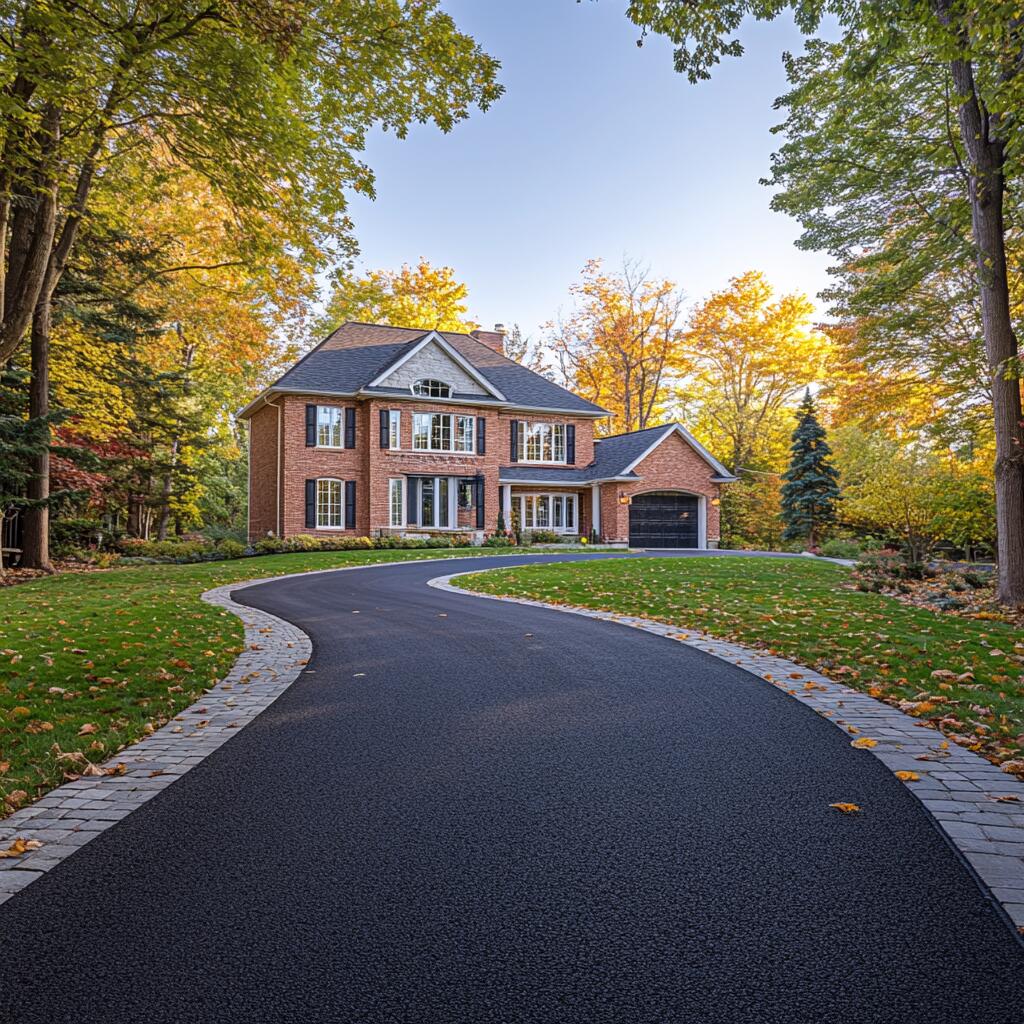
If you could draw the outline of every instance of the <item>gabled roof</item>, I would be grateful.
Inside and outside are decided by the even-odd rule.
[[[436,338],[473,370],[474,376],[486,381],[494,398],[483,396],[463,396],[467,401],[496,402],[515,409],[557,411],[592,417],[608,415],[605,410],[497,352],[468,334],[363,323],[350,321],[343,324],[308,353],[254,401],[238,413],[243,419],[256,409],[265,395],[277,392],[324,394],[349,397],[376,393],[408,396],[408,389],[389,389],[373,383],[430,338]]]
[[[592,483],[597,481],[637,479],[637,475],[634,471],[641,461],[673,434],[679,434],[714,471],[716,482],[733,482],[736,478],[701,445],[687,430],[676,422],[638,431],[595,439],[595,458],[587,467],[565,470],[554,468],[519,465],[500,468],[500,479],[506,482],[541,483]]]

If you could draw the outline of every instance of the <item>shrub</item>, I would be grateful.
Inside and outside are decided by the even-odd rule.
[[[219,541],[217,545],[217,552],[222,558],[229,559],[234,559],[244,557],[246,550],[245,545],[236,540],[226,538]]]
[[[258,554],[272,554],[281,553],[287,550],[285,546],[285,541],[275,537],[264,537],[257,541],[253,546]]]
[[[314,551],[322,549],[335,538],[324,539],[304,534],[299,534],[288,538],[285,542],[285,551]]]
[[[102,524],[97,520],[86,518],[55,518],[51,521],[50,532],[50,541],[53,553],[58,556],[66,556],[75,551],[94,546],[102,532]]]
[[[560,542],[561,538],[559,535],[550,530],[536,529],[537,530],[528,531],[523,534],[523,544],[550,544]]]
[[[861,553],[860,545],[855,540],[835,538],[826,542],[821,546],[821,554],[827,557],[847,559],[857,559]]]
[[[513,540],[507,535],[500,533],[496,533],[484,539],[483,546],[490,548],[507,548],[515,546]]]
[[[972,571],[962,572],[961,577],[966,584],[975,589],[979,589],[988,585],[991,580],[991,577],[983,573]]]

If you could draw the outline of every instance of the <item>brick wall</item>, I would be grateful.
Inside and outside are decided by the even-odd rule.
[[[619,503],[620,494],[633,495],[656,490],[681,490],[706,496],[707,538],[709,545],[717,544],[720,535],[719,508],[711,504],[712,499],[720,497],[721,485],[710,481],[715,472],[679,434],[673,434],[663,442],[633,470],[641,478],[637,481],[604,484],[601,488],[601,539],[611,542],[629,541],[629,506]]]
[[[278,491],[276,477],[278,467],[277,444],[277,421],[279,413],[277,407],[268,405],[258,410],[249,420],[249,503],[248,536],[251,541],[277,532],[277,499]]]

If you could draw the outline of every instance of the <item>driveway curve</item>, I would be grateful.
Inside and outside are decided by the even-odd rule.
[[[313,639],[314,655],[303,676],[260,717],[186,776],[0,908],[0,1021],[62,1022],[314,1022],[584,1024],[807,1024],[836,1021],[1019,1024],[1024,997],[1022,948],[918,803],[878,760],[854,751],[836,728],[757,678],[683,645],[600,621],[429,589],[438,563],[288,578],[237,592],[235,599],[297,623]],[[511,564],[504,558],[447,561],[444,572]],[[829,808],[836,800],[858,802],[868,813],[846,817]]]

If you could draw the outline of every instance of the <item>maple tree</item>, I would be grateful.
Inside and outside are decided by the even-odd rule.
[[[672,383],[684,369],[685,361],[680,320],[683,299],[674,282],[652,276],[649,270],[637,261],[626,259],[618,272],[606,272],[600,259],[587,262],[580,282],[571,287],[575,307],[565,319],[549,326],[549,342],[566,384],[612,414],[612,421],[598,428],[610,432],[628,432],[656,424],[665,416],[672,397]]]
[[[319,328],[324,335],[349,320],[464,333],[476,326],[467,316],[467,286],[456,279],[454,269],[446,266],[435,267],[423,258],[415,266],[404,264],[398,271],[370,270],[364,277],[352,277],[343,273],[336,280]]]
[[[685,335],[686,374],[678,393],[679,402],[686,411],[698,435],[711,442],[735,473],[747,469],[782,470],[789,431],[788,404],[811,384],[825,378],[831,349],[827,337],[811,325],[812,304],[804,295],[789,294],[776,297],[764,274],[752,270],[732,279],[726,289],[714,293],[691,312]]]

